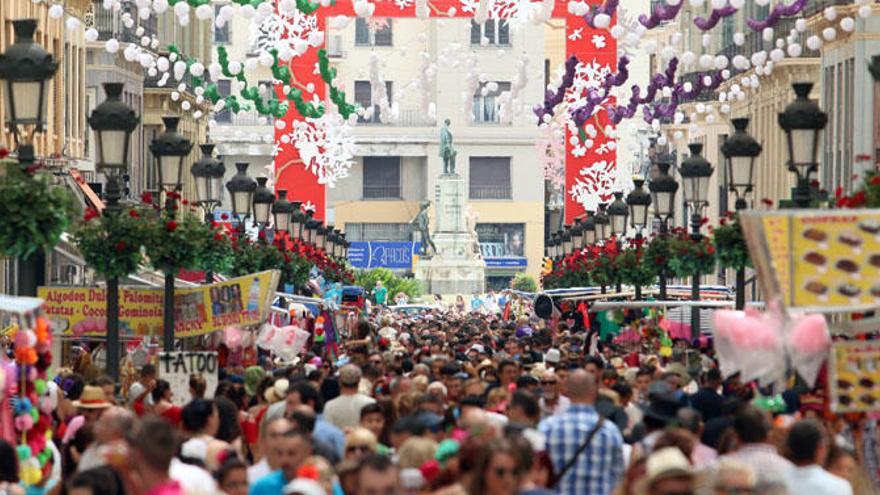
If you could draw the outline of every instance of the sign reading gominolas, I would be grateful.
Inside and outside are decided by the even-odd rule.
[[[223,282],[175,291],[175,336],[180,337],[189,337],[201,335],[233,325],[245,326],[258,324],[265,319],[280,276],[278,271],[272,270],[234,278]],[[102,287],[39,287],[38,296],[45,300],[45,313],[52,319],[54,327],[60,329],[66,334],[99,336],[106,334],[106,294]],[[124,335],[145,335],[161,333],[163,317],[163,289],[128,288],[122,287],[120,291],[120,332]]]

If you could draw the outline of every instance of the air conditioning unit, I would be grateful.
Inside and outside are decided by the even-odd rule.
[[[327,45],[327,51],[329,56],[335,58],[340,58],[344,56],[343,49],[343,44],[342,35],[333,35],[329,37]]]

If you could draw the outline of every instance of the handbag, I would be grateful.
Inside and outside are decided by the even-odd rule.
[[[555,489],[562,480],[564,476],[574,465],[581,453],[587,449],[595,435],[601,428],[604,422],[604,418],[600,415],[596,424],[589,432],[583,443],[579,447],[572,457],[565,463],[556,477],[556,480],[550,488]]]

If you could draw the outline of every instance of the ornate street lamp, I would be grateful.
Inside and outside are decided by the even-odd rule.
[[[274,226],[276,233],[290,231],[291,219],[293,212],[293,205],[287,199],[287,190],[283,190],[278,190],[278,199],[273,203],[272,210],[274,221]]]
[[[216,144],[210,143],[199,144],[202,155],[191,167],[191,173],[195,181],[197,202],[203,206],[205,210],[207,220],[215,207],[221,203],[222,185],[222,179],[225,173],[225,166],[223,162],[213,156],[213,152]]]
[[[290,234],[293,239],[302,240],[304,224],[306,220],[306,215],[301,211],[302,201],[293,201],[291,204],[291,213]]]
[[[177,132],[179,117],[162,117],[165,128],[164,132],[152,140],[150,144],[150,149],[156,159],[158,175],[160,187],[166,191],[165,210],[168,217],[173,218],[175,214],[175,191],[179,190],[182,180],[183,162],[192,149],[192,142]],[[174,304],[175,274],[173,270],[166,270],[165,275],[163,310],[163,348],[166,353],[174,350],[174,332],[175,310]]]
[[[275,195],[273,191],[266,186],[268,179],[265,177],[260,177],[256,179],[258,185],[253,194],[252,200],[253,204],[254,220],[261,229],[267,227],[269,223],[271,210],[273,204],[275,200]]]
[[[763,147],[750,135],[746,131],[749,119],[745,118],[731,119],[735,131],[722,145],[721,150],[727,163],[730,186],[730,190],[734,192],[736,198],[735,207],[737,213],[747,207],[746,195],[752,191],[755,159],[759,156]],[[736,269],[736,310],[743,310],[745,303],[745,267]]]
[[[708,206],[708,187],[713,168],[709,162],[700,155],[703,145],[699,143],[692,143],[688,146],[692,154],[683,161],[679,171],[684,184],[685,200],[692,210],[691,223],[692,231],[691,236],[694,242],[698,242],[701,238],[700,230],[703,209]],[[700,327],[700,309],[694,305],[691,309],[691,334],[693,338],[699,337]],[[692,300],[699,301],[700,297],[700,274],[695,272],[692,276]]]
[[[139,118],[132,109],[120,100],[124,83],[104,83],[103,86],[107,97],[91,114],[88,121],[95,134],[98,159],[96,167],[106,175],[120,176],[127,168],[130,144],[130,136],[139,123]],[[109,198],[111,185],[108,183],[108,208],[112,199],[118,201],[119,197]]]
[[[620,191],[614,193],[615,200],[609,205],[607,212],[610,219],[611,232],[617,239],[619,244],[626,232],[627,218],[629,214],[629,209],[626,203],[623,199],[623,193]]]
[[[335,228],[333,224],[327,224],[325,227],[324,245],[324,249],[327,254],[332,254],[332,240]]]
[[[637,175],[633,180],[635,187],[629,194],[626,199],[626,203],[629,209],[629,216],[631,224],[636,232],[636,239],[641,239],[642,233],[648,222],[648,211],[652,201],[651,195],[644,189],[644,179]]]
[[[735,210],[739,211],[747,208],[746,195],[752,191],[754,185],[753,178],[755,161],[762,151],[762,146],[750,135],[746,131],[749,122],[749,118],[739,118],[731,120],[735,130],[725,141],[721,147],[721,151],[725,158],[728,174],[729,188],[736,196]]]
[[[245,231],[245,221],[250,215],[253,194],[257,187],[257,182],[246,174],[249,164],[244,162],[240,162],[235,164],[237,171],[226,185],[227,189],[230,193],[232,209],[239,222],[239,231],[242,235]]]
[[[122,195],[120,181],[121,175],[127,170],[131,134],[139,123],[139,118],[133,110],[120,100],[123,87],[123,83],[103,83],[107,98],[91,112],[88,121],[96,136],[96,150],[99,157],[97,167],[106,176],[108,181],[105,196],[107,203],[105,215],[117,215],[121,212],[118,203]],[[116,383],[119,379],[119,359],[120,353],[119,330],[119,278],[111,277],[106,280],[107,288],[106,302],[107,326],[107,341],[106,372]]]
[[[649,184],[649,190],[651,194],[654,207],[654,215],[660,222],[659,232],[661,236],[667,235],[669,220],[674,218],[675,208],[675,195],[679,186],[677,182],[669,173],[671,163],[669,159],[665,157],[657,161],[658,174],[653,178]],[[659,276],[659,280],[660,300],[667,301],[667,292],[665,270],[661,268]]]
[[[578,252],[583,249],[584,235],[582,219],[583,218],[579,217],[574,219],[574,224],[571,229],[572,242],[572,246],[573,252]]]
[[[561,240],[562,238],[562,256],[568,256],[572,251],[572,241],[571,228],[569,227],[562,231]]]
[[[309,218],[306,223],[305,228],[306,235],[305,238],[306,242],[310,244],[315,245],[317,240],[317,231],[321,224],[319,221]]]
[[[184,161],[192,149],[192,142],[177,132],[180,118],[171,116],[162,118],[166,130],[150,143],[150,149],[156,159],[159,184],[165,191],[172,192],[177,190],[182,182],[182,174]],[[166,199],[166,208],[172,208],[174,202]]]
[[[821,132],[827,124],[827,116],[816,103],[809,99],[809,94],[813,84],[808,82],[800,82],[792,85],[796,95],[796,99],[786,107],[784,111],[778,114],[778,124],[785,131],[788,151],[788,170],[796,174],[797,182],[794,192],[793,203],[798,207],[804,208],[809,206],[811,202],[810,177],[818,168],[818,153],[819,139]]]
[[[555,261],[558,257],[559,252],[558,245],[559,240],[556,233],[552,233],[550,239],[548,243],[550,250],[550,254],[551,258]]]
[[[314,245],[319,249],[323,250],[325,246],[324,247],[326,236],[326,231],[325,226],[321,223],[319,221],[316,227],[314,239]]]
[[[643,229],[647,226],[648,211],[651,201],[651,196],[644,188],[644,179],[637,175],[633,180],[635,187],[626,198],[626,202],[630,211],[630,220],[635,232],[636,244],[640,250]],[[636,285],[635,290],[635,296],[636,300],[641,299],[641,286]]]
[[[586,211],[586,217],[583,223],[583,232],[584,234],[583,239],[584,246],[594,245],[597,241],[597,235],[595,217],[595,213],[591,211]]]
[[[610,236],[610,221],[606,213],[607,204],[603,203],[599,205],[598,210],[594,217],[596,228],[596,240],[603,242],[607,240]]]
[[[50,83],[59,65],[52,55],[33,39],[37,26],[37,19],[12,20],[12,25],[16,40],[6,51],[0,54],[0,78],[3,82],[2,86],[6,111],[6,124],[17,142],[28,147],[19,151],[19,156],[33,156],[33,149],[31,143],[33,133],[42,132],[45,125],[48,101],[51,97]],[[31,127],[30,132],[20,127]]]

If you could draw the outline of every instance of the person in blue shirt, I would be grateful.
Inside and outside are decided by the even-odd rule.
[[[483,303],[483,302],[479,294],[475,293],[474,292],[470,303],[472,312],[473,311],[477,311],[482,307]]]
[[[295,478],[298,469],[307,458],[312,455],[312,442],[309,434],[293,428],[285,434],[278,446],[278,456],[281,468],[257,480],[250,486],[249,495],[280,495],[285,485]]]

